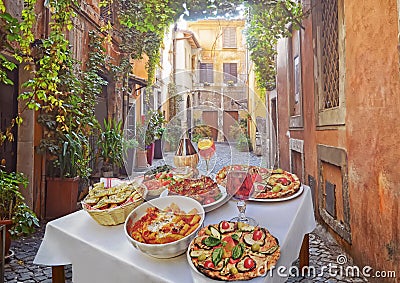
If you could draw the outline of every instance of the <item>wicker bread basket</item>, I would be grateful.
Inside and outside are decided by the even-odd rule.
[[[131,211],[143,202],[143,200],[135,202],[128,203],[128,204],[113,208],[109,209],[101,210],[89,209],[84,205],[83,204],[83,209],[88,212],[91,217],[98,223],[101,225],[109,226],[116,225],[123,223]]]
[[[142,204],[147,194],[147,190],[144,186],[140,186],[141,190],[143,190],[142,196],[144,196],[138,200],[133,202],[128,202],[119,206],[112,208],[100,210],[101,209],[91,209],[89,205],[83,202],[82,201],[82,206],[84,210],[88,212],[88,213],[95,221],[101,225],[108,226],[118,225],[124,223],[130,212],[141,204]]]

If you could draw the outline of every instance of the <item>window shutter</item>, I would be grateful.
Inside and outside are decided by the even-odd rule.
[[[232,82],[237,83],[237,63],[223,63],[224,81],[226,83],[229,81],[234,81]]]
[[[214,82],[213,73],[213,64],[211,63],[200,63],[200,82],[203,83],[205,82],[212,83]]]
[[[237,47],[236,38],[236,28],[234,27],[225,27],[227,28],[223,28],[223,48],[235,48]]]

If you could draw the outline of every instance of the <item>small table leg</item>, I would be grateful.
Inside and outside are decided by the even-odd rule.
[[[303,268],[305,266],[309,266],[309,234],[305,234],[303,240],[299,256],[299,264],[300,268]]]
[[[65,273],[64,266],[53,266],[52,269],[52,283],[65,283]]]

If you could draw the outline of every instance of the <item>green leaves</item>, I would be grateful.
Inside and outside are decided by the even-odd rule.
[[[243,244],[244,243],[241,243],[237,245],[232,249],[232,257],[233,259],[237,259],[241,257],[243,254],[244,249]]]
[[[122,121],[116,121],[112,119],[107,119],[109,120],[104,119],[103,125],[103,129],[101,130],[100,137],[97,144],[100,151],[100,156],[103,157],[104,163],[109,163],[106,165],[116,165],[120,167],[123,165],[123,136]]]
[[[0,170],[0,220],[9,219],[13,222],[10,232],[13,237],[33,232],[35,226],[39,226],[38,220],[36,216],[25,203],[25,199],[19,189],[26,188],[28,184],[28,180],[22,173],[14,172],[9,173],[3,170],[4,169],[1,165]]]
[[[219,247],[219,248],[214,249],[212,253],[212,261],[215,267],[216,265],[217,267],[218,263],[222,260],[223,252],[224,254],[223,249],[224,248]]]
[[[213,247],[219,245],[221,242],[221,240],[211,236],[210,236],[205,239],[204,239],[203,243],[208,246],[211,247]]]
[[[4,13],[6,9],[4,4],[3,1],[4,0],[0,0],[0,11]]]
[[[278,40],[284,37],[291,36],[291,29],[299,29],[301,20],[305,15],[301,4],[290,0],[279,0],[277,1],[263,1],[259,2],[253,1],[249,1],[248,8],[248,18],[246,32],[246,39],[250,52],[251,58],[255,64],[255,72],[258,85],[260,89],[269,90],[275,88],[276,72],[276,64],[275,59],[277,54],[276,47]]]

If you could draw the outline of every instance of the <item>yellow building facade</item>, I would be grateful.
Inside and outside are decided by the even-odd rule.
[[[207,19],[188,23],[188,29],[195,33],[201,46],[200,59],[197,66],[199,74],[199,79],[196,84],[197,100],[200,103],[206,103],[210,108],[199,112],[194,115],[194,119],[199,119],[213,128],[213,138],[218,141],[223,141],[230,140],[232,126],[237,122],[245,125],[252,145],[255,146],[256,126],[257,117],[265,117],[266,109],[262,99],[260,101],[260,94],[256,86],[252,62],[249,57],[249,53],[247,49],[244,31],[245,27],[245,20],[239,19],[230,20],[220,19]]]

